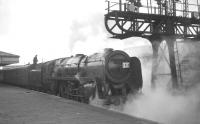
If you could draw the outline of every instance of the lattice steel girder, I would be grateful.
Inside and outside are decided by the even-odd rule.
[[[182,17],[172,16],[160,15],[141,13],[128,12],[120,11],[112,11],[105,15],[105,24],[107,31],[116,37],[122,37],[126,38],[126,34],[128,38],[129,37],[134,36],[147,37],[151,35],[158,35],[169,36],[167,35],[175,36],[181,38],[199,38],[200,36],[200,19]]]

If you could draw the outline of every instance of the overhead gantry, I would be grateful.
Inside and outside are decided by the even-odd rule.
[[[105,26],[107,30],[112,36],[113,38],[124,39],[131,37],[136,37],[134,36],[146,38],[151,42],[153,50],[153,55],[152,78],[152,85],[155,85],[156,74],[154,73],[157,67],[158,49],[162,41],[165,40],[168,46],[170,66],[172,79],[172,83],[173,87],[178,87],[177,74],[176,64],[175,59],[174,44],[177,39],[181,39],[185,40],[187,39],[196,41],[200,40],[200,15],[199,11],[200,11],[199,1],[197,0],[194,3],[194,0],[189,1],[187,0],[148,0],[144,1],[138,0],[106,0],[107,5],[105,17]]]

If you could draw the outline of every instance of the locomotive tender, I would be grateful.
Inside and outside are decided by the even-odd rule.
[[[135,57],[131,57],[126,53],[119,50],[114,50],[109,48],[100,53],[96,53],[88,56],[81,54],[65,58],[62,58],[38,64],[28,65],[21,67],[9,69],[4,69],[0,72],[3,74],[3,82],[21,86],[44,91],[45,92],[57,94],[63,97],[80,101],[88,103],[90,98],[94,98],[96,96],[101,99],[104,99],[106,102],[111,104],[120,101],[121,97],[124,101],[128,94],[138,92],[142,87],[142,83],[141,65],[139,59]]]

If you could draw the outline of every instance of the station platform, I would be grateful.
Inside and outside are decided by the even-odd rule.
[[[77,102],[75,101],[65,99],[60,97],[39,92],[21,88],[4,84],[0,84],[0,124],[158,124],[158,123],[151,121],[134,117],[133,117],[112,111]]]

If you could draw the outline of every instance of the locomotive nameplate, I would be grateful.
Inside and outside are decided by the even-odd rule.
[[[122,68],[130,68],[130,63],[128,62],[123,62],[122,64]]]

